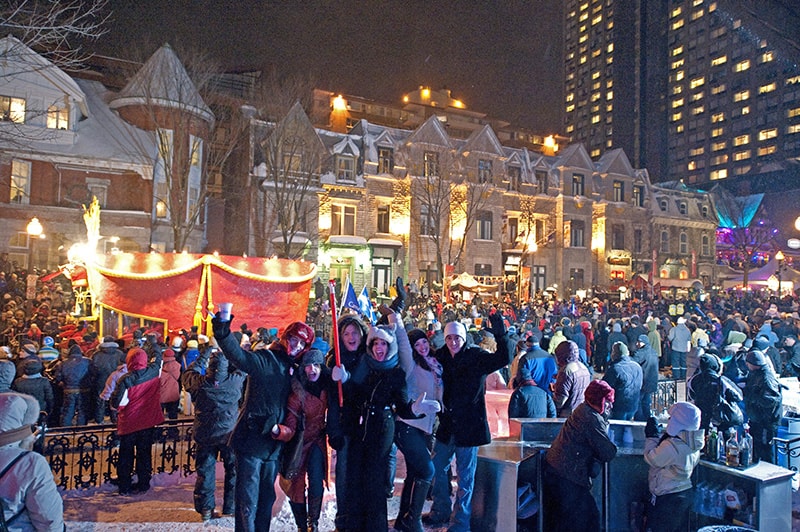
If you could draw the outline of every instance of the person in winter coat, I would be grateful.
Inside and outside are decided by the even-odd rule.
[[[148,342],[156,354],[154,361],[148,364],[147,354],[142,348],[136,347],[129,351],[126,359],[127,373],[119,379],[110,399],[110,406],[118,411],[117,422],[117,431],[120,441],[118,466],[119,488],[120,495],[145,492],[149,490],[152,473],[152,447],[155,436],[155,427],[164,421],[160,400],[160,383],[159,378],[162,362],[162,353],[154,335],[149,335]],[[132,484],[134,460],[136,465],[137,485]]]
[[[652,347],[647,334],[641,334],[638,339],[635,345],[635,351],[631,357],[634,362],[638,363],[642,370],[642,386],[640,392],[639,404],[637,412],[633,419],[640,421],[645,421],[650,417],[651,409],[652,394],[657,391],[658,387],[659,371],[659,362],[658,355]]]
[[[466,344],[467,337],[465,327],[460,322],[450,322],[444,327],[445,346],[436,352],[436,357],[442,365],[444,390],[443,397],[444,409],[440,415],[440,424],[436,433],[433,456],[434,469],[433,492],[433,504],[426,520],[432,525],[450,522],[451,505],[447,472],[455,456],[458,484],[453,521],[451,532],[469,531],[478,447],[489,443],[491,439],[486,413],[484,381],[487,375],[509,364],[514,348],[508,345],[502,315],[497,309],[488,316],[498,347],[494,354]]]
[[[627,338],[622,331],[622,324],[619,320],[615,320],[612,325],[610,334],[608,335],[606,347],[607,347],[608,358],[607,362],[611,360],[611,355],[612,347],[615,343],[620,342],[627,344]]]
[[[177,420],[178,416],[181,389],[180,384],[181,370],[180,363],[176,360],[174,352],[170,349],[163,350],[163,363],[160,378],[160,402],[166,419]]]
[[[61,426],[72,426],[77,419],[77,425],[85,425],[92,402],[91,393],[93,389],[92,376],[90,369],[90,359],[84,356],[81,348],[77,345],[73,345],[69,351],[68,358],[57,365],[55,371],[55,383],[63,389],[63,398]]]
[[[233,515],[235,510],[235,499],[234,494],[236,482],[235,454],[228,442],[237,420],[239,403],[246,375],[231,366],[223,353],[216,351],[210,358],[205,369],[205,357],[199,358],[180,376],[183,387],[195,400],[195,414],[193,426],[193,437],[197,445],[196,452],[196,462],[197,476],[193,493],[195,509],[205,522],[214,516],[217,459],[222,460],[224,467],[224,481],[222,515]]]
[[[11,391],[11,387],[16,375],[16,367],[14,363],[8,360],[0,360],[0,392],[6,392]]]
[[[42,342],[42,346],[38,352],[38,356],[45,366],[59,359],[59,352],[54,346],[54,339],[50,336],[45,336]]]
[[[545,456],[544,466],[544,530],[551,532],[593,532],[600,529],[599,511],[591,493],[592,479],[600,473],[601,464],[608,462],[616,456],[617,448],[608,436],[608,417],[615,399],[614,389],[604,381],[593,380],[586,388],[583,402],[576,408],[565,422]]]
[[[687,398],[701,410],[701,419],[700,428],[708,430],[716,409],[722,400],[732,404],[740,403],[743,398],[740,388],[722,374],[722,363],[718,357],[711,353],[704,353],[699,359],[699,369],[690,380],[687,387]],[[721,423],[717,426],[723,434],[735,424],[727,423]],[[715,420],[719,423],[722,420]]]
[[[40,410],[49,413],[53,412],[54,400],[54,395],[52,385],[48,379],[43,376],[44,366],[41,360],[31,359],[26,362],[24,369],[24,375],[16,379],[12,385],[12,389],[17,392],[33,396],[39,402]]]
[[[430,452],[433,445],[433,433],[436,420],[436,415],[426,415],[419,419],[409,419],[397,418],[395,428],[395,442],[405,458],[407,475],[402,490],[398,515],[394,528],[400,532],[421,531],[421,512],[434,475],[434,467]],[[409,397],[418,397],[420,393],[425,393],[427,398],[442,403],[443,396],[442,366],[436,358],[425,332],[420,329],[413,329],[407,334],[411,349],[411,356],[406,356],[406,349],[398,349],[400,364],[406,375],[406,383]],[[398,334],[398,342],[403,343],[402,334]],[[390,317],[390,322],[396,321],[396,317]]]
[[[628,329],[625,332],[627,340],[627,345],[630,351],[634,351],[636,343],[637,343],[639,336],[647,334],[648,330],[641,322],[639,315],[634,315],[630,317]]]
[[[181,371],[183,371],[195,361],[200,354],[199,347],[199,343],[197,339],[191,339],[186,342],[186,348],[180,358],[178,358],[179,354],[180,353],[176,352],[176,357],[180,362]],[[193,415],[194,402],[191,396],[188,392],[183,394],[182,398],[183,400],[182,410],[184,414],[189,416]]]
[[[585,346],[587,358],[588,363],[590,368],[594,363],[594,356],[593,347],[595,338],[593,330],[592,325],[589,321],[581,321],[579,324],[581,331],[584,336],[585,340]]]
[[[519,362],[517,369],[517,373],[520,367],[525,367],[530,371],[532,378],[542,390],[549,394],[553,394],[551,385],[555,381],[558,370],[555,357],[540,347],[537,335],[530,335],[526,341],[528,348],[528,352]]]
[[[93,374],[93,396],[95,400],[95,409],[94,416],[95,422],[99,424],[103,423],[107,411],[109,411],[112,423],[116,421],[115,414],[111,414],[108,408],[108,402],[100,397],[105,386],[107,379],[119,366],[125,362],[125,355],[119,348],[119,344],[110,336],[106,336],[98,346],[98,350],[93,356],[91,362],[91,371]]]
[[[762,460],[772,462],[772,440],[775,436],[781,418],[782,404],[781,386],[774,374],[769,370],[766,356],[760,351],[753,349],[747,353],[746,362],[749,372],[744,390],[745,411],[750,427],[750,433],[753,438],[753,462]]]
[[[346,476],[348,471],[347,460],[350,438],[349,434],[342,430],[342,417],[352,417],[352,413],[348,412],[350,405],[345,404],[337,416],[329,416],[328,424],[329,444],[336,452],[335,472],[336,510],[335,524],[337,529],[348,530],[350,517],[350,499],[347,489],[348,484]],[[346,371],[352,372],[366,351],[367,327],[356,314],[340,316],[337,324],[341,363]],[[330,368],[335,367],[335,349],[331,348],[326,360],[326,365]]]
[[[662,338],[658,329],[659,321],[655,318],[651,318],[646,322],[648,330],[647,335],[650,346],[656,353],[659,360],[659,367],[663,366],[662,357],[663,356],[662,349]]]
[[[516,387],[510,398],[508,406],[508,418],[556,418],[556,408],[552,397],[537,386],[535,382],[532,378],[530,372],[527,368],[523,367],[519,369],[517,377],[514,381]],[[569,342],[562,342],[562,346]]]
[[[292,389],[288,403],[288,413],[284,424],[280,424],[280,440],[287,442],[294,438],[301,415],[304,423],[303,444],[300,473],[292,479],[280,477],[280,486],[289,499],[292,512],[299,532],[318,532],[318,522],[320,517],[325,483],[328,471],[326,433],[326,413],[330,407],[338,408],[338,393],[330,375],[330,370],[325,366],[323,353],[316,349],[311,349],[303,355],[301,367],[292,383]]]
[[[686,325],[686,320],[683,316],[677,319],[677,325],[670,330],[668,337],[671,347],[671,355],[672,375],[675,380],[682,380],[686,379],[687,366],[686,361],[687,355],[691,348],[691,332]]]
[[[612,345],[611,358],[611,365],[602,380],[608,383],[615,391],[614,407],[611,413],[611,419],[620,420],[632,420],[639,407],[643,376],[642,368],[630,358],[627,345],[621,341]]]
[[[276,438],[280,432],[278,425],[285,420],[288,397],[291,390],[292,372],[297,370],[299,362],[314,340],[314,330],[303,322],[294,322],[288,325],[277,342],[273,342],[268,349],[244,351],[231,331],[232,316],[228,319],[218,312],[212,320],[214,336],[224,355],[239,369],[248,375],[244,404],[230,440],[236,454],[235,523],[236,530],[244,532],[269,531],[273,507],[276,497],[274,489],[283,443]]]
[[[800,342],[795,334],[789,334],[784,339],[784,343],[787,353],[787,360],[785,366],[786,372],[791,376],[796,376],[800,381]]]
[[[406,333],[394,323],[370,328],[367,337],[366,352],[350,374],[342,365],[333,366],[332,377],[335,381],[343,383],[343,396],[346,407],[342,428],[350,437],[347,459],[347,492],[356,495],[349,501],[351,513],[350,530],[388,531],[387,511],[385,493],[385,473],[395,433],[395,415],[406,418],[419,418],[425,415],[434,415],[440,408],[439,402],[427,398],[423,392],[414,400],[410,400],[407,393],[406,376],[399,364],[398,348],[411,349],[407,341],[400,345],[396,335]]]
[[[553,391],[553,398],[557,411],[558,417],[567,418],[584,399],[584,392],[592,379],[588,369],[579,359],[578,346],[571,342],[563,342],[556,350],[556,357],[559,369]]]
[[[47,461],[41,454],[31,451],[38,436],[37,432],[32,432],[32,427],[39,417],[39,406],[37,400],[28,395],[11,392],[0,393],[0,472],[5,471],[0,480],[0,498],[3,502],[4,517],[10,530],[27,532],[32,531],[60,532],[64,531],[63,503],[55,483],[52,472]]]
[[[649,417],[645,430],[644,460],[650,467],[648,474],[648,485],[650,493],[650,504],[647,510],[647,528],[653,532],[680,532],[688,530],[690,513],[694,498],[691,477],[692,473],[700,458],[700,452],[704,444],[704,430],[700,429],[701,411],[694,405],[687,402],[677,402],[669,408],[670,417],[664,435],[660,437],[655,417]]]

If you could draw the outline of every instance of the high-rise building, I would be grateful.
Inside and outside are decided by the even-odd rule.
[[[800,58],[800,6],[778,0],[764,0],[756,3],[739,0],[674,0],[659,2],[636,0],[566,0],[565,5],[565,133],[575,142],[583,142],[592,158],[612,148],[623,148],[635,166],[647,168],[654,182],[683,180],[687,185],[708,189],[719,182],[737,195],[775,192],[800,188]]]

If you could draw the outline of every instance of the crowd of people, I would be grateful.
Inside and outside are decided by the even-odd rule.
[[[306,321],[252,332],[225,310],[214,315],[210,337],[193,328],[173,332],[133,328],[127,335],[98,337],[93,324],[68,317],[69,299],[50,285],[41,287],[33,301],[3,283],[0,323],[0,401],[19,402],[18,408],[0,409],[0,471],[32,444],[30,410],[47,412],[50,426],[114,422],[119,440],[118,478],[120,495],[148,491],[152,472],[152,449],[157,425],[180,415],[193,417],[197,472],[193,503],[205,521],[218,515],[214,494],[216,461],[225,463],[222,515],[233,515],[237,530],[269,530],[277,481],[287,496],[299,531],[317,531],[327,478],[329,447],[335,451],[336,530],[389,530],[386,498],[392,494],[397,450],[405,457],[406,473],[395,530],[422,531],[424,524],[449,527],[450,532],[469,531],[478,449],[491,441],[485,398],[486,389],[511,388],[508,417],[561,417],[567,421],[545,457],[545,517],[549,530],[594,530],[599,516],[589,489],[600,464],[610,461],[632,434],[609,432],[609,419],[647,421],[645,459],[651,468],[649,527],[653,530],[677,530],[670,514],[685,508],[692,489],[689,478],[705,442],[704,431],[710,427],[739,429],[746,420],[754,440],[754,460],[772,461],[771,444],[781,418],[781,376],[800,376],[798,299],[729,294],[709,296],[702,301],[636,297],[620,302],[539,297],[520,305],[501,300],[446,303],[398,280],[392,304],[376,306],[380,318],[375,325],[354,312],[339,317],[330,338],[321,338],[318,315],[328,309],[320,298]],[[665,430],[655,424],[650,399],[662,374],[687,382],[687,401],[673,404]],[[36,529],[56,529],[58,504],[26,506],[26,517]],[[47,463],[26,453],[29,463],[42,477]],[[48,482],[40,496],[54,498]],[[431,498],[431,512],[423,515],[423,504]]]

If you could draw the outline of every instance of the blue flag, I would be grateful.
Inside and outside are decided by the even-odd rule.
[[[356,312],[360,312],[361,311],[357,297],[353,287],[350,282],[349,275],[346,279],[345,286],[343,290],[343,299],[341,309],[342,310],[346,308],[350,309]]]
[[[368,292],[366,285],[365,285],[362,290],[358,297],[358,301],[362,315],[363,315],[369,319],[371,324],[374,325],[377,321],[376,317]]]

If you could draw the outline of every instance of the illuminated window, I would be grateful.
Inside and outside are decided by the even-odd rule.
[[[681,106],[684,105],[684,98],[680,98],[672,101],[672,108],[676,108]]]
[[[606,48],[606,52],[608,53],[612,53],[614,50],[614,43],[609,43]]]
[[[760,60],[762,63],[766,62],[770,62],[774,60],[774,52],[772,51],[767,51],[760,56]]]
[[[12,160],[10,195],[10,202],[14,204],[30,204],[30,187],[31,163],[26,161]]]
[[[670,66],[671,70],[674,70],[683,67],[685,63],[685,59],[678,59],[680,60],[673,61]]]
[[[749,59],[741,61],[734,66],[734,72],[742,72],[748,70],[750,66],[750,61]]]
[[[671,27],[673,31],[682,28],[684,25],[684,19],[681,18],[673,22]]]
[[[726,63],[727,61],[727,56],[723,55],[712,59],[711,64],[713,66],[718,66]]]
[[[592,115],[591,122],[592,124],[596,124],[600,122],[600,116],[598,115],[594,115],[593,117]]]
[[[69,109],[65,107],[60,107],[56,105],[53,105],[48,108],[47,115],[47,122],[46,127],[49,129],[54,129],[67,130],[69,125]]]
[[[584,176],[579,174],[573,174],[572,179],[572,196],[584,196]]]
[[[758,140],[761,141],[768,140],[777,137],[777,128],[769,128],[771,129],[760,130],[758,136]]]
[[[575,109],[575,104],[571,104],[567,106],[565,110],[569,113],[574,111]]]
[[[684,79],[685,75],[684,71],[677,71],[675,75],[675,79],[676,81],[680,81]]]
[[[717,151],[722,150],[726,148],[726,142],[724,141],[719,141],[721,142],[716,142],[711,144],[711,150],[713,151]]]
[[[624,183],[616,179],[613,183],[613,201],[618,202],[625,202],[624,195]]]
[[[388,147],[378,147],[378,173],[392,173],[394,165],[393,153],[393,149]]]
[[[644,207],[644,187],[641,185],[634,185],[632,191],[632,201],[634,206],[639,207]]]
[[[798,75],[786,79],[785,82],[786,85],[791,85],[800,83],[800,75]]]
[[[675,131],[677,133],[683,133],[685,129],[685,126],[682,124],[680,124],[676,126]]]
[[[800,107],[796,108],[795,108],[787,110],[787,117],[791,118],[793,117],[800,116]]]
[[[683,44],[672,49],[671,55],[674,57],[683,53],[684,49]]]
[[[740,161],[749,159],[751,156],[751,150],[746,150],[739,152],[735,152],[733,155],[733,160],[736,161]]]
[[[727,29],[724,25],[720,27],[715,29],[711,32],[711,36],[714,40],[715,39],[724,35],[727,33]]]
[[[794,134],[800,132],[800,124],[794,124],[787,126],[786,134]]]
[[[687,163],[687,168],[689,171],[693,171],[697,169],[697,166],[696,161],[689,161],[688,165]]]
[[[728,173],[727,169],[722,168],[724,169],[712,170],[709,175],[711,180],[716,180],[723,179],[727,178],[728,174]]]
[[[724,112],[722,112],[718,113],[712,114],[711,118],[711,122],[714,123],[724,122],[725,118]]]
[[[704,77],[701,77],[693,79],[690,82],[690,88],[692,88],[693,89],[703,85],[705,83],[705,79]]]
[[[606,100],[613,100],[613,91],[607,91],[606,96]]]
[[[698,156],[703,154],[704,152],[704,147],[702,146],[698,146],[700,147],[693,148],[689,150],[689,155],[695,157],[693,156]]]
[[[719,94],[724,93],[726,89],[726,85],[725,84],[721,84],[715,87],[712,87],[711,92],[712,95],[716,95]]]
[[[728,155],[726,154],[722,154],[724,155],[719,155],[711,158],[711,164],[715,166],[722,164],[726,164],[728,161]]]
[[[691,109],[691,114],[694,115],[698,115],[703,113],[704,111],[704,106],[698,106]]]
[[[331,235],[349,235],[354,236],[356,227],[356,207],[351,205],[333,204],[331,207]]]
[[[423,177],[439,177],[439,153],[431,151],[425,151],[423,155]]]
[[[601,22],[602,22],[602,15],[597,15],[592,19],[591,24],[593,26]]]
[[[742,115],[746,115],[750,113],[750,106],[745,106],[740,109],[740,114]]]
[[[6,96],[0,96],[0,121],[8,121],[18,123],[24,123],[25,121],[26,100],[21,98],[17,98]]]
[[[776,152],[776,147],[775,145],[772,145],[768,146],[762,147],[758,149],[758,156],[764,156],[772,154]]]
[[[733,143],[734,146],[739,146],[750,143],[750,135],[748,134],[743,134],[745,135],[741,135],[734,138]]]
[[[775,82],[771,82],[771,83],[760,86],[758,90],[759,94],[762,94],[771,92],[775,90],[776,88],[776,84]]]
[[[693,102],[699,101],[699,100],[703,99],[704,95],[704,92],[702,91],[699,92],[694,94],[691,96]]]
[[[691,20],[694,21],[700,18],[704,15],[704,10],[700,9],[701,10],[694,11],[691,16]]]
[[[672,88],[672,93],[673,95],[677,95],[683,93],[683,86],[681,85],[674,85]]]
[[[750,96],[750,91],[748,90],[741,90],[743,91],[736,92],[734,95],[734,102],[738,102],[747,100]]]
[[[673,18],[679,16],[682,12],[682,8],[680,5],[672,10],[670,14],[670,18]]]
[[[353,157],[338,155],[336,157],[337,180],[351,182],[355,181],[355,161]]]
[[[681,120],[682,116],[682,112],[676,112],[671,115],[671,121],[676,121]]]
[[[720,136],[724,134],[724,128],[719,127],[721,128],[716,128],[712,129],[711,134],[712,138]]]

